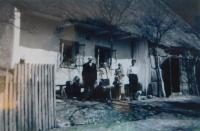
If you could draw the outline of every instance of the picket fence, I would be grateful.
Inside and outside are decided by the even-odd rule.
[[[8,71],[3,75],[0,76],[0,131],[41,131],[50,129],[55,127],[55,88],[54,89],[55,72],[54,65],[47,65],[25,64],[17,64],[13,71]]]

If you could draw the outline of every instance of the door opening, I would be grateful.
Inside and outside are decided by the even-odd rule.
[[[95,49],[95,56],[97,61],[97,65],[100,65],[105,62],[109,65],[111,56],[111,49],[106,47],[96,46]]]
[[[179,59],[177,58],[167,58],[162,64],[161,66],[162,70],[162,72],[164,83],[166,95],[168,98],[174,91],[175,93],[180,92],[180,70]]]

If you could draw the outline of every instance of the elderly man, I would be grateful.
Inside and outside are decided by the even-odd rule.
[[[86,98],[84,99],[88,99],[92,97],[93,97],[94,87],[94,85],[97,79],[97,74],[96,63],[95,65],[92,61],[94,60],[92,59],[94,58],[90,57],[88,58],[88,62],[83,65],[82,77],[83,79],[85,90],[86,96],[85,96]]]

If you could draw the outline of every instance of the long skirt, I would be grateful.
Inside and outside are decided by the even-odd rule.
[[[136,74],[129,74],[129,93],[131,98],[133,98],[135,93],[138,91],[138,78]]]

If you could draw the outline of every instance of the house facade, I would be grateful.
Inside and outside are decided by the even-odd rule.
[[[143,87],[147,88],[150,81],[149,72],[149,63],[148,44],[145,40],[139,39],[132,40],[124,38],[120,33],[112,36],[117,37],[111,42],[109,35],[111,34],[101,29],[97,29],[94,26],[85,24],[77,23],[69,23],[64,25],[63,29],[58,29],[59,21],[50,19],[43,16],[39,14],[32,14],[21,12],[16,9],[14,14],[20,16],[14,22],[20,26],[20,29],[14,29],[14,34],[18,42],[14,41],[11,65],[12,68],[17,62],[24,61],[25,63],[44,64],[52,64],[56,65],[56,84],[65,84],[65,82],[71,80],[76,76],[81,77],[82,69],[82,65],[86,62],[88,57],[92,56],[99,67],[102,62],[107,62],[110,67],[110,74],[111,84],[114,79],[114,72],[117,67],[117,64],[120,63],[123,65],[125,76],[124,80],[125,84],[128,84],[128,78],[126,75],[127,69],[131,64],[131,60],[132,58],[137,60],[137,65],[142,73],[138,74],[139,80]]]
[[[158,97],[160,93],[160,89],[157,84],[158,79],[155,69],[155,60],[151,50],[151,43],[141,37],[129,35],[126,31],[119,30],[111,31],[105,28],[90,24],[78,21],[76,22],[67,21],[64,22],[60,19],[56,17],[32,11],[31,12],[25,11],[15,7],[12,10],[14,19],[11,21],[12,25],[7,24],[7,32],[1,39],[5,47],[9,49],[9,52],[2,50],[2,54],[8,53],[6,56],[7,63],[1,64],[1,68],[13,68],[15,64],[21,62],[37,64],[53,64],[56,66],[55,75],[55,84],[64,84],[68,81],[72,81],[75,76],[79,76],[81,79],[82,65],[87,62],[87,58],[91,56],[95,58],[95,62],[98,68],[103,62],[107,62],[110,68],[110,75],[111,85],[114,78],[114,73],[118,63],[121,63],[124,69],[125,76],[124,79],[124,84],[128,84],[127,69],[131,64],[131,59],[135,59],[137,61],[136,65],[138,70],[138,77],[143,89],[145,95],[149,92]],[[176,51],[165,47],[160,47],[156,49],[159,51],[160,72],[162,77],[160,81],[161,81],[162,86],[165,86],[165,91],[169,97],[174,92],[185,92],[186,95],[191,93],[188,85],[191,84],[193,92],[199,92],[199,87],[193,86],[191,80],[193,76],[188,76],[187,72],[185,68],[188,60],[195,58],[192,53],[189,59],[187,52],[192,52],[188,49],[182,49],[179,46]],[[1,61],[4,61],[5,57],[0,57]],[[180,48],[182,52],[178,52]],[[198,95],[198,93],[193,94]]]

